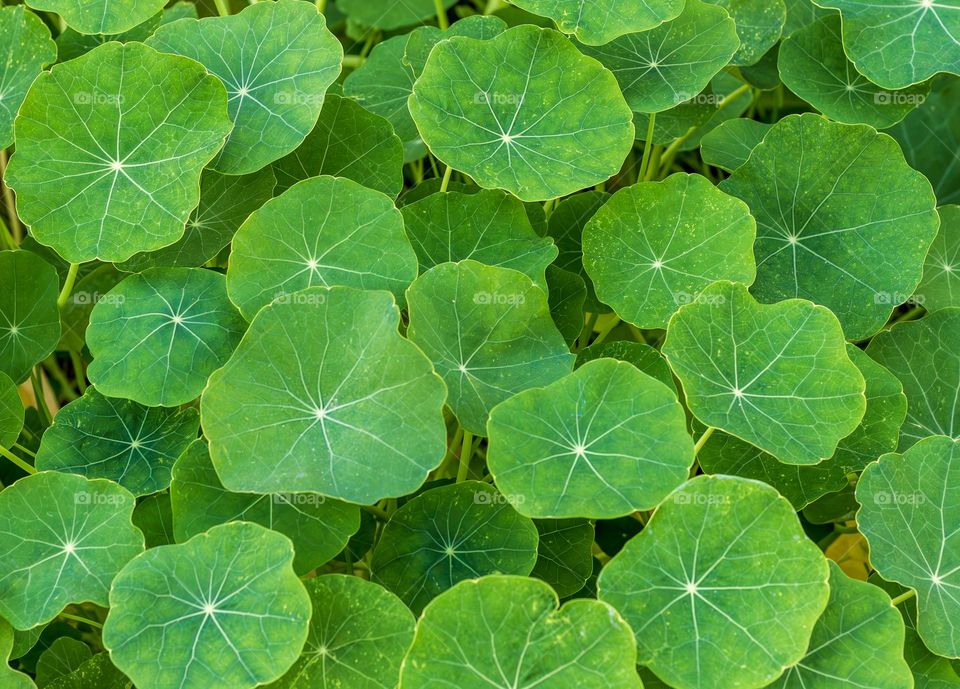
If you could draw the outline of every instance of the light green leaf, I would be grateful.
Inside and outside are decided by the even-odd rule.
[[[247,320],[251,320],[262,307],[275,300],[288,301],[294,293],[309,287],[338,285],[369,290],[388,290],[399,298],[417,275],[417,258],[404,231],[403,218],[389,197],[344,178],[324,176],[308,179],[295,185],[254,213],[241,227],[234,238],[227,279],[230,297]]]
[[[157,268],[127,277],[94,306],[87,330],[87,344],[94,358],[87,371],[88,378],[104,395],[128,398],[145,405],[177,406],[195,399],[203,389],[209,375],[227,360],[244,332],[246,324],[228,299],[224,275],[210,270],[195,268]]]
[[[81,641],[68,637],[59,637],[45,650],[41,654],[37,661],[36,670],[36,679],[39,687],[43,687],[60,677],[68,675],[79,668],[86,661],[92,658],[93,654],[88,645]]]
[[[52,247],[67,261],[78,263],[92,260],[123,261],[138,252],[155,250],[174,242],[183,234],[188,215],[198,202],[200,172],[221,147],[231,127],[226,111],[227,96],[221,84],[197,63],[177,56],[164,55],[138,42],[126,44],[107,43],[77,59],[56,66],[36,79],[21,108],[15,124],[17,147],[7,171],[6,181],[17,193],[17,211],[39,243]]]
[[[304,653],[281,679],[270,685],[270,689],[394,689],[399,679],[401,662],[413,638],[415,622],[413,615],[396,596],[377,585],[355,576],[327,575],[307,580],[305,584],[314,608]]]
[[[4,620],[0,617],[0,685],[7,689],[36,689],[34,682],[26,675],[11,668],[8,662],[14,643],[14,629]]]
[[[345,177],[371,189],[375,189],[395,198],[403,188],[402,168],[404,161],[403,143],[394,132],[391,123],[382,117],[366,110],[353,100],[330,93],[325,101],[317,124],[297,149],[272,165],[278,181],[276,193],[282,193],[298,182],[319,175]]]
[[[825,308],[798,299],[771,305],[758,304],[743,285],[720,281],[702,292],[696,302],[681,309],[671,320],[663,352],[683,386],[689,409],[703,424],[726,431],[791,464],[815,464],[833,455],[839,440],[852,433],[864,416],[866,406],[864,377],[849,358],[837,318]]]
[[[33,366],[47,357],[56,346],[61,334],[60,318],[57,302],[59,282],[57,273],[48,263],[31,251],[0,251],[0,373],[5,373],[16,383],[23,381],[30,373]]]
[[[913,689],[914,685],[910,669],[903,657],[905,633],[903,620],[885,592],[870,584],[849,578],[835,563],[830,561],[830,597],[826,609],[814,628],[807,654],[798,664],[790,668],[770,687],[780,689],[832,689],[843,686],[877,689]]]
[[[529,575],[537,560],[538,531],[532,521],[516,511],[517,502],[498,494],[496,489],[484,482],[466,481],[428,490],[410,500],[395,512],[384,528],[371,560],[372,579],[394,593],[418,615],[433,598],[464,580],[496,573]]]
[[[837,124],[813,114],[787,117],[772,127],[747,160],[719,188],[746,201],[757,220],[758,236],[755,249],[759,272],[751,292],[762,302],[771,303],[798,296],[830,308],[840,320],[848,340],[867,339],[883,326],[895,305],[908,299],[920,281],[924,259],[938,229],[936,202],[927,179],[908,168],[895,141],[867,126]]]
[[[104,652],[94,656],[68,675],[56,679],[44,689],[130,689],[131,685],[130,680],[112,664],[108,653]]]
[[[661,112],[694,98],[707,87],[711,79],[728,64],[740,45],[735,23],[724,9],[699,0],[687,0],[682,13],[674,19],[642,33],[629,33],[598,47],[583,46],[582,52],[597,59],[614,73],[631,108],[636,112]]]
[[[641,689],[642,685],[635,668],[635,646],[630,629],[615,611],[602,602],[585,598],[571,601],[558,610],[558,598],[548,584],[537,580],[513,576],[488,576],[463,582],[436,598],[426,609],[418,622],[416,636],[402,668],[400,689],[441,689],[452,686],[462,689],[512,689],[516,687],[615,689]]]
[[[22,479],[0,492],[0,552],[5,553],[0,563],[0,614],[18,630],[27,630],[51,620],[70,603],[91,602],[106,607],[111,581],[125,564],[144,549],[143,535],[130,523],[135,497],[125,489],[107,480],[90,480],[71,474],[55,472],[41,472]]]
[[[553,384],[519,393],[492,409],[488,423],[488,465],[497,485],[522,514],[542,518],[613,518],[653,508],[688,477],[693,460],[693,441],[687,431],[685,412],[671,389],[627,363],[602,358],[586,364]]]
[[[468,259],[487,265],[514,269],[525,274],[546,292],[545,269],[557,256],[557,250],[552,241],[537,235],[529,221],[522,203],[513,196],[497,190],[482,190],[474,194],[453,192],[432,194],[402,208],[405,229],[419,260],[421,272],[445,262],[455,262]]]
[[[617,0],[510,0],[511,4],[538,15],[545,16],[555,21],[560,31],[575,35],[578,40],[589,45],[604,45],[625,34],[647,31],[677,17],[684,8],[684,0],[642,0],[624,3]]]
[[[735,66],[748,66],[757,63],[780,38],[786,21],[786,7],[783,0],[707,0],[725,9],[736,23],[741,46],[730,63]]]
[[[823,554],[806,536],[790,504],[766,484],[739,478],[700,476],[687,483],[661,504],[647,525],[602,571],[598,582],[598,596],[618,609],[631,625],[636,636],[640,663],[650,668],[662,681],[677,689],[695,689],[735,685],[744,689],[763,687],[804,656],[815,624],[827,604],[829,568]]]
[[[960,73],[960,11],[960,5],[954,0],[921,0],[914,2],[893,3],[888,0],[813,0],[820,7],[839,10],[843,21],[843,42],[845,51],[860,73],[876,84],[889,89],[899,89],[924,81],[938,72]]]
[[[419,27],[410,33],[404,50],[403,63],[411,68],[415,76],[419,77],[434,46],[442,40],[457,36],[465,36],[481,40],[491,39],[506,30],[508,26],[501,18],[491,15],[472,15],[459,20],[445,30],[430,26]]]
[[[293,547],[287,537],[252,523],[240,522],[215,527],[181,545],[163,546],[149,550],[130,562],[117,576],[110,591],[110,612],[103,630],[103,641],[114,663],[139,687],[195,689],[217,686],[246,689],[278,679],[297,659],[306,639],[311,611],[308,594],[292,569]]]
[[[158,12],[140,24],[124,32],[113,34],[89,34],[81,33],[69,27],[57,36],[56,41],[59,63],[74,59],[107,42],[116,41],[122,43],[133,41],[144,41],[159,27],[164,12]]]
[[[225,488],[234,492],[315,492],[357,503],[371,504],[383,498],[408,494],[417,489],[445,455],[446,431],[442,415],[445,387],[422,352],[398,334],[400,311],[387,292],[336,287],[311,289],[294,293],[288,303],[275,303],[261,310],[228,363],[213,375],[201,399],[201,417],[214,465]]]
[[[596,191],[587,191],[569,197],[557,203],[548,220],[548,235],[554,239],[559,251],[555,264],[561,268],[579,275],[585,282],[587,289],[587,297],[585,303],[585,309],[590,312],[609,313],[611,308],[600,303],[597,299],[592,281],[583,266],[582,237],[585,226],[596,213],[609,199],[611,195]]]
[[[131,400],[105,397],[91,386],[79,399],[64,406],[55,416],[53,425],[43,434],[36,460],[37,469],[69,472],[92,478],[104,478],[116,482],[137,496],[158,492],[169,487],[171,470],[178,457],[197,436],[199,417],[195,409],[181,409],[143,406]]]
[[[313,128],[320,114],[325,93],[340,73],[343,50],[338,40],[327,30],[324,17],[312,3],[295,0],[251,4],[237,15],[196,20],[186,19],[161,26],[147,42],[156,49],[197,60],[224,83],[229,96],[228,107],[234,127],[219,155],[211,164],[214,169],[227,174],[243,174],[256,171],[296,149]]]
[[[899,323],[874,338],[866,350],[868,355],[895,375],[901,381],[908,404],[906,419],[901,430],[899,450],[904,451],[919,440],[931,435],[943,435],[960,439],[960,407],[957,403],[957,391],[960,387],[960,308],[948,308],[935,312],[920,320]]]
[[[439,43],[432,52],[410,98],[408,107],[427,146],[443,162],[471,176],[481,187],[506,189],[526,202],[560,197],[599,183],[618,172],[633,143],[632,115],[612,74],[595,61],[582,55],[568,40],[555,31],[525,25],[515,27],[486,42],[459,36]]]
[[[701,155],[706,163],[731,172],[735,170],[745,163],[754,149],[763,139],[772,125],[745,118],[737,118],[724,122],[703,137],[701,145]]]
[[[419,277],[407,292],[410,316],[408,338],[426,353],[447,385],[449,392],[447,402],[465,429],[484,436],[489,412],[498,403],[525,389],[546,385],[571,372],[574,358],[550,317],[546,295],[526,276],[514,270],[483,265],[470,260],[436,266]]]
[[[271,494],[233,493],[223,487],[211,461],[206,442],[201,438],[190,445],[175,464],[170,492],[176,541],[183,542],[217,525],[239,520],[253,522],[281,533],[291,539],[295,549],[294,570],[303,576],[327,562],[339,553],[360,526],[359,508],[312,493]]]
[[[919,633],[927,647],[938,655],[954,658],[960,657],[960,602],[954,592],[960,587],[960,509],[960,442],[942,435],[922,439],[901,455],[887,454],[865,469],[857,485],[856,496],[861,508],[857,515],[857,522],[870,547],[870,561],[882,577],[914,589],[917,595]]]
[[[716,280],[729,280],[751,285],[757,272],[752,249],[758,230],[747,204],[724,193],[703,176],[678,173],[661,182],[645,182],[620,190],[588,221],[583,235],[584,267],[592,279],[599,299],[610,305],[621,318],[641,328],[665,328],[669,319],[682,305],[694,302],[703,289]]]
[[[923,278],[918,288],[914,300],[923,304],[926,309],[933,311],[942,308],[960,306],[960,205],[948,205],[938,209],[941,221],[940,230],[930,249],[925,262]]]
[[[568,345],[572,345],[583,329],[585,312],[584,306],[587,295],[585,282],[578,274],[559,268],[555,265],[548,265],[546,273],[548,296],[548,301],[552,319]]]
[[[0,448],[9,448],[16,442],[23,427],[25,411],[15,383],[4,373],[0,371]]]
[[[13,122],[15,117],[32,83],[45,67],[57,59],[57,48],[51,39],[49,29],[37,16],[22,6],[0,7],[0,105],[0,148],[6,148],[14,142]]]
[[[31,8],[59,13],[68,25],[82,34],[116,34],[127,31],[147,20],[163,8],[166,0],[29,0],[28,4]]]
[[[534,521],[539,533],[538,558],[530,576],[548,582],[561,599],[570,596],[581,590],[593,573],[593,556],[594,528],[593,523],[585,519],[566,519],[560,520],[548,519]]]
[[[175,540],[173,532],[173,519],[170,496],[168,492],[164,492],[145,497],[138,502],[133,514],[133,524],[144,533],[147,548],[173,544]]]
[[[579,367],[592,360],[606,357],[630,363],[642,372],[652,377],[671,388],[678,395],[679,390],[670,368],[666,361],[658,350],[646,344],[624,340],[604,342],[592,345],[578,352],[575,366]]]
[[[432,0],[404,0],[400,2],[393,0],[336,0],[337,7],[353,21],[363,26],[387,30],[400,28],[416,24],[435,16],[437,4]],[[448,8],[455,4],[457,0],[438,0],[444,8]]]

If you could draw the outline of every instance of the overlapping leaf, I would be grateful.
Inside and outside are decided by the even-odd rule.
[[[582,42],[591,45],[607,44],[622,35],[649,30],[678,16],[684,8],[683,0],[643,0],[639,2],[621,3],[616,0],[598,0],[591,2],[584,0],[511,0],[512,4],[536,14],[548,17],[556,22],[559,29],[565,33],[574,34]]]
[[[0,76],[0,148],[5,148],[13,142],[13,122],[30,86],[43,68],[57,59],[57,48],[50,37],[50,31],[38,17],[22,5],[0,8]]]
[[[0,662],[0,683],[7,689],[36,689],[34,682],[26,675],[11,668],[8,663],[9,657],[14,644],[14,629],[4,620],[0,618]]]
[[[24,407],[15,384],[5,373],[0,372],[0,448],[9,448],[17,441],[24,424]]]
[[[744,164],[769,130],[771,125],[746,118],[736,118],[723,123],[703,137],[701,147],[701,154],[705,162],[732,172]]]
[[[934,311],[940,308],[960,306],[960,205],[948,205],[938,209],[941,221],[940,230],[930,249],[925,262],[923,278],[917,289],[915,300],[921,302],[927,310]]]
[[[740,47],[730,63],[741,66],[756,64],[781,37],[787,14],[784,0],[707,0],[725,9],[737,25],[737,32],[740,39]]]
[[[538,558],[531,575],[550,584],[562,599],[581,591],[593,572],[593,550],[594,524],[586,519],[546,519],[534,521],[539,533]]]
[[[364,26],[373,27],[386,30],[400,28],[416,24],[434,16],[437,10],[437,3],[432,0],[404,0],[400,2],[393,0],[336,0],[338,8],[352,20]],[[457,0],[437,0],[446,9],[455,4]]]
[[[1,251],[0,256],[0,370],[18,383],[28,376],[32,367],[51,353],[59,340],[61,331],[57,300],[59,286],[57,273],[49,264],[35,254],[27,251]]]
[[[162,9],[165,4],[165,0],[30,0],[27,4],[32,8],[54,12],[61,15],[69,26],[84,34],[115,34],[129,30],[145,21]]]

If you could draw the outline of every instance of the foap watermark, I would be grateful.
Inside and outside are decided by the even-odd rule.
[[[276,493],[272,495],[272,501],[274,505],[283,505],[297,507],[318,506],[326,503],[326,496],[313,493]]]
[[[123,105],[125,98],[122,94],[107,93],[99,91],[79,91],[74,93],[73,100],[74,104],[79,105]]]
[[[100,293],[100,292],[79,291],[72,294],[70,298],[70,302],[76,305],[94,305],[102,303],[108,305],[119,306],[123,304],[125,300],[125,296],[121,294]]]
[[[678,105],[704,105],[714,107],[718,107],[723,102],[724,98],[723,94],[700,92],[702,93],[678,92],[676,96],[678,100]]]
[[[926,99],[925,94],[915,93],[895,92],[879,91],[874,94],[874,104],[879,105],[903,105],[920,106]]]
[[[722,294],[714,294],[692,293],[684,291],[673,292],[674,301],[676,305],[681,306],[689,304],[698,304],[710,306],[716,306],[725,304],[727,298]]]
[[[313,306],[326,304],[327,293],[317,292],[312,290],[308,292],[278,292],[274,294],[273,303],[278,304],[312,305]]]
[[[910,294],[906,293],[881,291],[874,294],[874,303],[880,305],[897,305],[904,304],[914,306],[922,306],[926,300],[925,295],[921,294]]]
[[[322,105],[325,93],[308,93],[300,91],[284,91],[275,92],[273,99],[274,104],[279,105]]]
[[[74,501],[76,505],[121,505],[124,501],[124,496],[113,494],[97,493],[85,491],[80,491],[74,494]]]
[[[473,303],[480,305],[517,305],[524,304],[526,298],[524,294],[518,293],[505,293],[481,291],[473,294]]]
[[[876,505],[883,506],[917,506],[925,503],[927,498],[923,493],[916,492],[914,493],[905,493],[881,491],[873,494],[873,500]]]
[[[474,504],[481,505],[509,505],[514,506],[525,502],[525,497],[521,495],[506,496],[497,492],[479,491],[475,491],[473,497]]]
[[[673,503],[680,505],[695,505],[702,506],[729,505],[733,502],[730,495],[720,495],[684,492],[678,492],[673,497]]]
[[[524,101],[524,94],[479,91],[474,94],[473,101],[474,104],[500,105],[521,105]]]

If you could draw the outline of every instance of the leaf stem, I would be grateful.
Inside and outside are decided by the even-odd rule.
[[[647,344],[647,340],[642,331],[638,328],[631,324],[627,324],[630,330],[637,342],[643,344]]]
[[[484,10],[484,15],[490,15],[501,9],[503,5],[502,0],[488,0],[488,1]]]
[[[37,469],[8,450],[0,446],[0,456],[4,457],[28,474],[33,474],[37,473]]]
[[[597,336],[591,344],[596,345],[602,343],[611,332],[622,322],[620,318],[614,315],[608,324],[599,329]]]
[[[915,305],[908,310],[895,318],[893,322],[901,322],[913,320],[918,316],[923,314],[925,311],[924,307],[919,305]]]
[[[344,54],[342,61],[343,68],[357,69],[365,63],[366,59],[363,55]]]
[[[444,7],[443,0],[434,0],[439,28],[445,30],[449,28],[449,23],[446,12],[446,8]]]
[[[2,238],[4,243],[9,250],[16,250],[18,247],[17,242],[10,232],[2,217],[0,217],[0,238]]]
[[[699,454],[703,447],[716,430],[716,428],[712,427],[708,427],[696,442],[694,448],[694,452],[695,456]]]
[[[638,174],[637,181],[639,183],[645,180],[649,164],[651,151],[653,146],[653,140],[656,117],[656,113],[651,113],[648,118],[648,125],[640,167]]]
[[[61,612],[59,616],[76,622],[83,623],[98,629],[103,629],[103,624],[87,618],[80,616],[64,612]]]
[[[6,207],[10,230],[16,243],[19,244],[23,237],[23,228],[16,211],[14,197],[12,189],[7,185],[5,176],[8,163],[8,154],[6,149],[0,149],[0,186],[2,186],[5,206]]]
[[[894,607],[898,606],[902,603],[915,597],[916,593],[914,589],[909,589],[901,595],[892,598],[891,602]]]
[[[229,4],[229,0],[214,0],[217,9],[220,16],[229,16],[231,12]]]
[[[44,393],[42,380],[38,372],[38,367],[34,367],[31,372],[31,383],[35,398],[37,408],[41,418],[47,427],[52,424],[52,415],[47,405]]]
[[[60,384],[62,394],[69,401],[76,400],[78,397],[71,384],[57,362],[54,355],[49,355],[41,364],[50,376]]]
[[[36,458],[36,453],[28,448],[23,446],[16,442],[14,442],[12,448],[20,451],[28,455],[32,458]]]
[[[70,350],[69,354],[74,371],[74,378],[77,384],[77,388],[82,395],[85,392],[87,387],[85,370],[82,359],[77,352]]]
[[[63,309],[67,302],[72,292],[77,276],[80,264],[78,263],[71,263],[62,289],[58,297],[57,302],[58,308]]]
[[[589,313],[584,326],[575,345],[575,352],[578,352],[588,345],[596,323],[599,317],[599,313]]]
[[[452,166],[448,165],[445,170],[441,181],[440,192],[446,192],[450,181],[452,176],[453,170]]]
[[[327,2],[327,0],[316,0],[315,4],[319,13],[322,14],[324,13]]]
[[[364,505],[360,507],[365,511],[371,514],[380,520],[385,522],[389,520],[389,516],[385,511],[378,507],[371,505]]]
[[[463,436],[463,440],[460,455],[459,469],[457,475],[456,482],[459,483],[467,479],[473,452],[473,434],[465,430]]]

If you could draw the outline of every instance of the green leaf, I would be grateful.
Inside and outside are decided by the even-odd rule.
[[[177,240],[183,234],[185,222],[198,201],[200,171],[216,154],[230,130],[224,87],[195,62],[176,56],[164,55],[138,42],[126,44],[108,43],[42,74],[34,83],[21,108],[15,124],[17,147],[7,170],[6,181],[17,193],[17,211],[39,243],[52,247],[65,259],[76,264],[92,260],[123,261],[138,252],[156,250]]]
[[[813,114],[787,117],[772,127],[747,161],[720,185],[721,189],[746,201],[757,220],[758,236],[755,249],[758,266],[757,278],[752,290],[760,301],[770,303],[797,296],[831,308],[840,320],[848,340],[867,339],[883,326],[895,305],[906,300],[920,282],[924,258],[937,232],[936,203],[928,181],[908,168],[895,141],[867,126],[837,124]],[[791,198],[789,211],[783,207]]]
[[[863,123],[881,129],[894,125],[923,102],[930,88],[929,84],[918,84],[902,90],[888,91],[874,84],[858,72],[845,54],[841,40],[841,20],[839,15],[830,14],[797,31],[783,41],[779,55],[779,73],[787,87],[833,120],[852,124]]]
[[[586,519],[549,519],[534,521],[539,533],[538,556],[536,564],[529,576],[548,582],[560,598],[564,598],[573,595],[582,589],[594,571],[592,551],[594,539],[594,524]]]
[[[839,10],[843,21],[843,42],[845,51],[860,73],[876,84],[889,89],[897,89],[921,82],[940,72],[960,73],[960,15],[955,0],[894,3],[877,0],[813,0],[820,7]]]
[[[526,201],[552,199],[603,182],[620,168],[633,143],[632,115],[612,74],[582,54],[558,32],[521,25],[485,42],[459,36],[439,43],[432,52],[410,98],[408,107],[427,146],[438,159],[474,178],[482,188],[503,188]]]
[[[903,655],[905,633],[903,620],[886,593],[871,584],[849,578],[834,562],[830,562],[830,597],[826,609],[814,628],[808,652],[800,662],[787,670],[771,687],[782,689],[832,689],[839,686],[868,687],[879,689],[913,689],[912,675]]]
[[[8,662],[14,643],[14,629],[4,620],[0,617],[0,662],[0,684],[6,689],[36,689],[34,682],[26,675],[11,668]]]
[[[166,0],[29,0],[28,4],[31,8],[59,13],[68,25],[82,34],[116,34],[127,31],[147,20],[163,8]]]
[[[686,103],[669,113],[675,112],[686,106],[686,111],[696,115],[690,118],[689,127],[695,127],[691,133],[688,129],[679,130],[666,140],[657,142],[668,146],[678,135],[687,137],[679,147],[679,151],[691,151],[698,148],[703,137],[726,121],[738,118],[752,106],[756,93],[752,90],[739,91],[745,84],[741,80],[722,70],[711,82],[709,93],[705,92],[699,95],[688,107]],[[661,115],[657,119],[662,122],[667,119]],[[640,129],[640,117],[638,117],[638,132]],[[701,110],[705,111],[703,115],[698,114]]]
[[[143,535],[130,523],[135,497],[122,487],[104,479],[88,480],[77,475],[55,472],[42,472],[24,478],[0,492],[0,552],[5,553],[0,565],[0,612],[16,629],[27,630],[54,619],[68,604],[89,601],[105,607],[112,579],[129,560],[144,550]]]
[[[538,15],[549,17],[555,21],[560,31],[575,35],[579,41],[589,45],[604,45],[625,34],[647,31],[677,17],[684,8],[684,0],[646,0],[624,3],[613,0],[596,0],[592,2],[585,0],[510,0],[512,4]]]
[[[277,193],[282,193],[298,182],[319,175],[346,177],[366,187],[380,191],[394,198],[399,194],[403,186],[402,168],[404,161],[403,143],[395,133],[389,121],[365,109],[353,100],[330,93],[325,101],[317,124],[297,149],[272,165],[277,177]]]
[[[532,521],[518,513],[516,501],[505,498],[486,482],[467,481],[428,490],[410,500],[395,512],[384,528],[371,560],[372,579],[394,593],[418,615],[431,600],[461,581],[494,573],[529,575],[537,559],[538,532]]]
[[[806,538],[792,507],[773,489],[761,483],[740,478],[699,476],[683,486],[661,504],[647,525],[602,571],[598,583],[599,598],[615,606],[631,625],[637,638],[639,661],[670,686],[680,689],[723,686],[763,687],[804,656],[815,624],[826,606],[829,594],[827,562],[818,548]]]
[[[799,30],[811,24],[821,17],[833,14],[832,11],[823,9],[814,4],[811,0],[785,0],[787,11],[787,18],[785,26],[784,24],[783,36],[786,37]]]
[[[403,63],[411,68],[415,76],[419,77],[427,61],[429,54],[435,45],[441,41],[456,36],[465,36],[481,40],[491,39],[506,30],[508,26],[501,18],[491,15],[472,15],[456,22],[445,30],[430,26],[419,27],[410,33],[404,50]]]
[[[336,287],[311,289],[294,293],[288,303],[277,302],[260,311],[229,362],[213,375],[201,399],[201,417],[214,465],[225,488],[234,492],[316,492],[364,505],[417,490],[445,454],[446,432],[441,413],[446,390],[423,353],[397,333],[400,311],[387,292]]]
[[[307,580],[305,584],[313,606],[310,628],[304,653],[281,679],[270,685],[270,689],[393,689],[398,682],[402,660],[413,638],[415,622],[413,615],[396,596],[377,585],[354,576],[327,575]]]
[[[61,328],[57,300],[59,285],[57,273],[48,263],[35,254],[28,251],[0,251],[0,373],[4,373],[18,383],[28,377],[33,366],[47,357],[54,349],[60,337]]]
[[[237,15],[196,20],[186,19],[161,26],[147,42],[156,49],[197,60],[222,81],[229,95],[228,107],[234,127],[219,155],[211,164],[214,169],[227,174],[243,174],[255,171],[295,150],[315,126],[321,111],[325,92],[339,76],[343,52],[339,41],[327,30],[324,17],[312,3],[295,0],[251,4]]]
[[[919,440],[931,435],[944,435],[960,439],[960,405],[956,405],[957,391],[960,387],[960,308],[947,308],[919,320],[900,323],[874,337],[866,351],[870,356],[901,380],[908,404],[906,419],[901,430],[899,451],[905,450]]]
[[[661,182],[645,182],[620,190],[587,223],[583,236],[584,266],[593,281],[599,300],[610,305],[621,318],[641,328],[665,328],[670,317],[683,305],[695,302],[702,290],[716,280],[729,280],[751,285],[757,272],[752,249],[758,228],[745,203],[720,191],[703,176],[678,173]]]
[[[960,514],[960,505],[955,498],[960,482],[960,442],[940,435],[920,440],[901,455],[888,453],[866,468],[857,485],[856,496],[861,508],[857,515],[858,526],[870,545],[870,561],[882,577],[914,589],[917,595],[918,631],[929,649],[939,655],[954,658],[960,657],[960,603],[953,592],[960,586],[960,531],[956,527]]]
[[[157,268],[127,277],[94,306],[87,330],[87,344],[94,358],[87,371],[89,379],[104,395],[129,398],[145,405],[177,406],[195,399],[203,389],[209,375],[227,360],[244,332],[246,324],[229,300],[223,275],[210,270],[195,268]]]
[[[55,416],[53,425],[43,434],[35,465],[40,470],[53,470],[73,473],[92,478],[103,478],[116,482],[137,496],[158,492],[169,487],[171,470],[178,457],[197,436],[199,417],[195,409],[174,409],[143,406],[131,400],[105,397],[91,386],[79,399],[64,406]]]
[[[0,80],[4,87],[0,91],[0,148],[6,148],[14,142],[13,122],[30,86],[43,69],[57,59],[57,47],[51,39],[49,29],[37,16],[22,6],[0,7]]]
[[[537,235],[529,221],[522,203],[513,196],[497,190],[482,190],[474,194],[453,192],[432,194],[402,208],[404,227],[418,257],[421,270],[425,271],[442,263],[470,259],[489,266],[499,266],[516,270],[525,274],[546,292],[545,268],[557,257],[557,250],[552,241]]]
[[[736,23],[741,46],[731,60],[733,66],[748,66],[757,63],[780,38],[786,21],[786,7],[783,0],[707,0],[707,1],[724,8]]]
[[[0,448],[10,448],[17,440],[24,425],[24,416],[25,410],[15,383],[4,373],[0,372]]]
[[[110,612],[103,630],[103,643],[109,650],[113,661],[137,686],[189,689],[217,686],[246,689],[278,679],[297,659],[307,637],[311,611],[309,595],[293,571],[294,548],[285,536],[251,523],[239,522],[215,527],[183,544],[150,549],[129,563],[115,578],[110,593]]]
[[[160,493],[143,498],[139,501],[133,513],[133,524],[144,533],[147,548],[152,548],[162,545],[174,544],[175,540],[173,533],[173,518],[170,497],[169,493]]]
[[[674,19],[641,33],[629,33],[598,47],[583,46],[582,52],[597,59],[612,71],[617,78],[629,106],[636,112],[649,113],[667,110],[697,96],[720,70],[728,64],[740,45],[735,23],[723,9],[699,0],[687,0],[682,12]]]
[[[57,36],[56,40],[58,61],[63,62],[74,59],[105,43],[113,41],[124,43],[132,41],[145,41],[159,27],[164,12],[158,12],[140,24],[124,32],[112,34],[104,34],[100,33],[90,34],[81,33],[69,27]]]
[[[548,584],[537,580],[511,576],[488,576],[463,582],[436,598],[426,609],[418,622],[416,636],[402,668],[400,687],[404,689],[438,689],[453,686],[463,689],[509,689],[515,687],[618,689],[642,689],[635,667],[635,646],[630,629],[615,611],[600,601],[585,599],[571,601],[558,610],[558,598]]]
[[[487,425],[489,438],[488,467],[498,487],[522,514],[541,518],[613,518],[652,508],[686,479],[694,458],[693,441],[687,431],[685,412],[671,389],[625,362],[602,359],[585,364],[573,373],[548,386],[519,393],[494,408]]]
[[[960,678],[949,660],[933,654],[925,647],[918,634],[908,626],[906,630],[906,638],[904,648],[904,656],[911,668],[915,682],[914,689],[954,689],[960,685]]]
[[[931,312],[941,308],[960,306],[960,205],[948,205],[938,209],[941,221],[940,230],[930,249],[925,262],[923,277],[913,301],[920,302]]]
[[[826,309],[802,300],[791,300],[772,305],[757,304],[744,286],[720,281],[702,292],[697,301],[681,309],[671,320],[663,352],[683,386],[688,407],[700,422],[739,437],[789,464],[815,464],[833,455],[839,440],[852,433],[864,416],[866,406],[864,377],[849,358],[837,318]]]
[[[572,345],[583,329],[585,312],[584,306],[587,295],[586,286],[583,279],[578,275],[569,271],[559,268],[555,265],[548,265],[546,274],[548,301],[552,319],[568,345]]]
[[[578,352],[575,366],[579,367],[592,360],[606,357],[630,363],[642,372],[665,384],[678,394],[679,390],[670,367],[659,351],[649,345],[630,341],[609,341],[592,345]]]
[[[59,637],[39,656],[36,668],[36,679],[39,687],[43,687],[60,677],[68,675],[79,668],[82,664],[93,656],[92,652],[87,644],[69,637]]]
[[[306,574],[330,560],[340,552],[360,526],[359,508],[312,493],[272,494],[265,495],[229,492],[223,487],[211,461],[206,441],[200,439],[192,443],[177,461],[170,490],[175,537],[178,542],[183,542],[217,525],[239,520],[257,523],[287,536],[292,541],[295,550],[294,569],[299,574]]]
[[[426,353],[447,385],[449,405],[466,431],[485,435],[488,414],[496,404],[524,390],[549,384],[571,371],[574,358],[550,317],[546,295],[526,276],[514,270],[483,265],[470,260],[436,266],[419,277],[407,292],[410,316],[408,338]]]
[[[347,179],[325,176],[308,179],[295,185],[254,213],[241,227],[234,238],[227,280],[230,297],[249,321],[262,307],[276,300],[289,302],[293,293],[309,287],[338,285],[370,290],[388,290],[399,298],[418,273],[416,256],[404,231],[403,218],[389,197]]]
[[[744,164],[769,130],[772,125],[745,118],[736,118],[722,123],[702,138],[701,155],[707,164],[732,172]]]
[[[595,191],[588,191],[565,198],[557,204],[548,221],[548,235],[554,239],[559,251],[555,264],[565,270],[575,273],[583,279],[587,288],[587,296],[584,309],[591,312],[606,313],[610,311],[609,307],[600,303],[597,299],[592,281],[583,266],[582,237],[585,226],[610,197],[607,193]]]
[[[435,16],[437,4],[432,0],[406,0],[399,2],[392,0],[336,0],[337,7],[353,21],[364,26],[387,30],[400,28],[416,24]],[[445,9],[454,5],[457,0],[437,0]]]
[[[131,685],[127,677],[117,669],[110,661],[109,654],[104,652],[94,656],[68,675],[59,678],[53,681],[46,689],[128,689]]]

